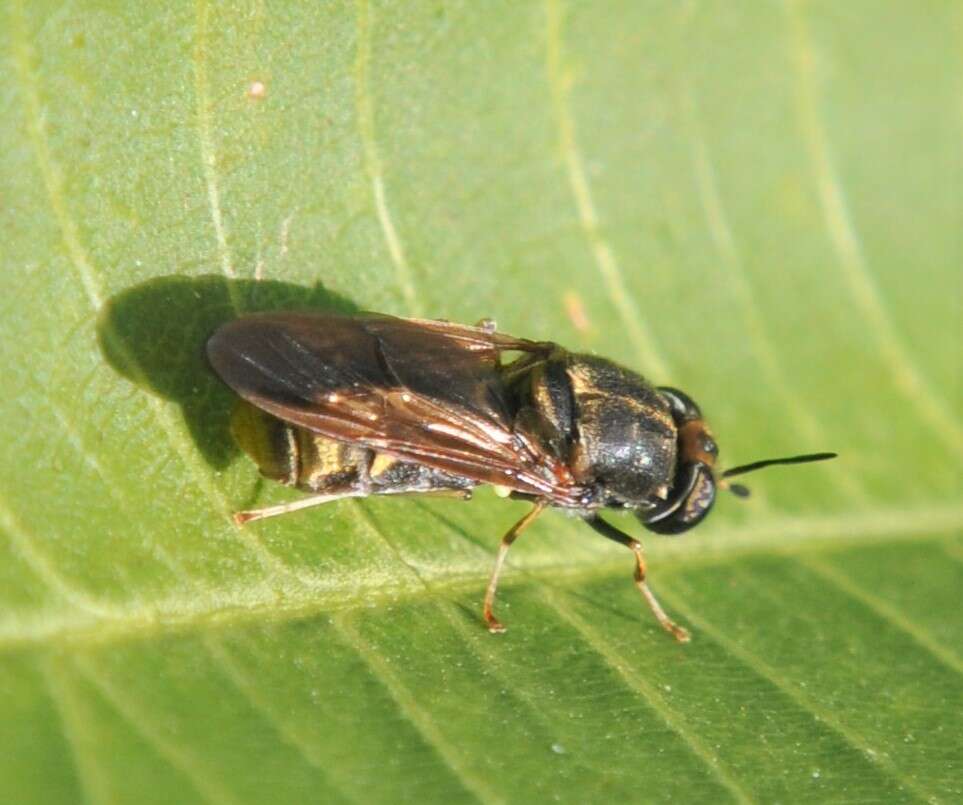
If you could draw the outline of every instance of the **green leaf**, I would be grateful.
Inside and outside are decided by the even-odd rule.
[[[963,563],[961,327],[961,15],[958,3],[796,2],[765,4],[426,2],[155,4],[6,2],[0,40],[7,68],[0,94],[0,411],[0,800],[7,802],[785,801],[959,801],[963,796]],[[239,456],[225,429],[231,397],[206,371],[200,348],[216,324],[247,310],[296,306],[473,320],[492,315],[504,331],[597,352],[689,392],[708,413],[727,464],[827,448],[842,454],[833,464],[772,469],[754,478],[750,501],[724,496],[705,525],[680,540],[647,538],[652,586],[694,639],[683,647],[660,633],[631,583],[631,555],[556,512],[544,516],[513,549],[498,604],[510,632],[493,638],[480,626],[480,602],[499,536],[525,509],[483,491],[471,502],[408,499],[347,502],[237,529],[232,510],[293,498]]]

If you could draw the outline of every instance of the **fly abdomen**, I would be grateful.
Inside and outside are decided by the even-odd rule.
[[[293,427],[246,402],[240,400],[233,410],[230,425],[231,432],[238,446],[253,459],[263,476],[289,486],[297,486],[299,474],[298,447]]]
[[[231,429],[237,443],[256,463],[262,475],[283,484],[318,493],[335,493],[364,489],[368,479],[368,470],[374,452],[361,446],[338,442],[285,422],[245,402],[240,402],[232,415]]]
[[[382,494],[468,490],[477,485],[474,481],[420,464],[405,461],[360,445],[337,441],[282,421],[243,401],[236,408],[232,417],[231,428],[238,445],[255,461],[262,475],[286,485],[319,494],[345,494],[349,493]]]

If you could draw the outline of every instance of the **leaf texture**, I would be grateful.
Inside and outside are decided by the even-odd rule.
[[[7,0],[0,32],[7,77],[0,89],[0,655],[0,800],[7,802],[528,802],[532,801],[949,802],[963,799],[963,474],[961,274],[961,14],[957,3],[784,2],[771,4],[370,2],[138,4]],[[292,494],[260,481],[227,434],[230,395],[206,370],[202,344],[218,325],[245,311],[294,308],[497,321],[502,331],[605,355],[691,394],[708,414],[727,464],[827,448],[842,454],[834,464],[773,470],[754,478],[751,500],[722,499],[707,523],[681,540],[647,540],[652,586],[695,640],[679,647],[656,629],[631,583],[631,556],[560,515],[544,516],[512,550],[500,604],[509,634],[492,638],[479,624],[480,599],[498,538],[522,509],[482,492],[470,503],[417,499],[345,502],[240,530],[229,513]]]

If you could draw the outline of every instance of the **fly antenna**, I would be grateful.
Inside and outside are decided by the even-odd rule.
[[[738,497],[745,498],[749,496],[750,492],[748,488],[742,484],[725,482],[724,480],[734,476],[756,471],[769,466],[778,465],[800,464],[827,460],[837,457],[837,452],[822,452],[795,456],[761,460],[735,467],[723,472],[720,477],[724,481],[719,485],[730,491]]]
[[[837,457],[838,454],[833,452],[823,452],[789,457],[761,460],[732,468],[722,473],[722,478],[726,478],[751,472],[773,465],[782,465],[806,463],[827,460]]]

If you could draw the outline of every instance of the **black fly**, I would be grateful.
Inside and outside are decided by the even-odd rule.
[[[473,487],[490,483],[500,495],[532,501],[534,507],[504,535],[484,601],[484,617],[490,632],[505,631],[492,612],[498,577],[510,545],[547,506],[573,510],[599,533],[635,552],[635,582],[661,625],[682,642],[689,640],[688,632],[668,618],[646,583],[646,566],[641,544],[599,517],[604,508],[631,510],[646,528],[659,534],[679,534],[698,524],[712,508],[717,488],[727,487],[743,497],[749,491],[725,479],[766,466],[824,460],[836,454],[823,453],[754,462],[719,474],[714,469],[719,450],[694,401],[678,389],[651,386],[640,376],[604,358],[569,352],[555,343],[530,341],[498,333],[490,321],[476,327],[371,314],[352,316],[287,312],[249,315],[221,327],[207,343],[208,356],[216,372],[244,401],[234,414],[233,429],[240,446],[252,456],[265,476],[313,494],[294,502],[236,514],[239,524],[344,498],[383,494],[436,493],[470,497]]]

